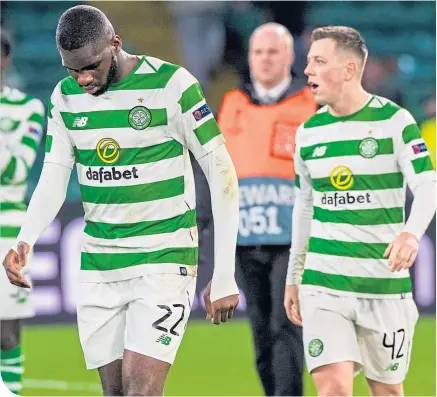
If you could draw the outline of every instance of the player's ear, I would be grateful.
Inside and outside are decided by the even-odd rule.
[[[114,50],[114,54],[116,55],[121,51],[122,47],[122,41],[120,37],[121,36],[115,35],[112,40],[112,45]]]
[[[345,75],[346,73],[345,79],[346,81],[350,81],[356,76],[359,71],[357,62],[353,60],[350,60],[347,62],[346,69]]]
[[[290,65],[290,67],[294,64],[295,60],[295,54],[294,49],[292,49],[289,51],[288,58]]]

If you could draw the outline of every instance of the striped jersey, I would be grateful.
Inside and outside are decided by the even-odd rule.
[[[321,290],[332,293],[377,298],[396,298],[411,296],[412,288],[409,271],[390,272],[387,258],[382,257],[387,247],[404,228],[405,220],[404,209],[407,183],[411,189],[424,181],[435,180],[435,173],[426,147],[415,121],[409,112],[385,98],[372,96],[364,107],[354,114],[342,117],[333,117],[325,106],[298,128],[295,158],[297,193],[313,201],[313,216],[302,282],[302,288]]]
[[[194,178],[189,156],[189,150],[199,160],[225,141],[206,102],[198,81],[184,68],[151,57],[141,56],[137,67],[123,80],[110,86],[107,92],[97,97],[85,93],[71,76],[63,80],[55,88],[49,108],[45,162],[52,162],[72,168],[76,164],[85,214],[84,240],[81,257],[81,280],[87,282],[107,282],[127,279],[150,273],[178,273],[184,275],[195,275],[197,270],[198,248]]]
[[[27,189],[29,173],[35,161],[39,145],[42,137],[44,121],[44,107],[41,101],[10,87],[5,87],[0,94],[0,238],[13,239],[17,237],[27,209],[24,200]]]

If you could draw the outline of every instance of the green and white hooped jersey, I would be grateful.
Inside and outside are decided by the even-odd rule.
[[[163,273],[196,274],[198,253],[194,180],[189,155],[190,150],[198,160],[223,143],[224,139],[196,79],[183,68],[155,58],[142,56],[138,65],[123,81],[112,85],[106,93],[97,97],[85,93],[71,76],[63,80],[56,87],[52,96],[49,115],[45,162],[57,163],[71,168],[76,163],[85,213],[86,225],[81,260],[81,280],[92,282],[118,281],[149,273]]]
[[[28,183],[28,175],[35,161],[39,145],[43,134],[44,116],[44,107],[41,101],[10,87],[5,87],[0,94],[0,238],[13,239],[17,237],[24,218],[27,207],[24,202]]]
[[[404,228],[405,220],[404,212],[406,184],[413,188],[425,180],[435,180],[435,175],[428,152],[415,121],[408,111],[382,97],[372,96],[366,106],[354,114],[344,117],[333,117],[325,106],[298,128],[295,158],[297,193],[308,199],[312,198],[314,211],[302,283],[303,288],[322,290],[332,293],[377,298],[399,298],[411,295],[412,287],[408,270],[390,272],[387,259],[382,256],[387,247]]]

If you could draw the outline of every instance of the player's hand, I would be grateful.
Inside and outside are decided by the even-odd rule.
[[[6,271],[7,276],[10,282],[14,285],[25,288],[31,288],[30,283],[21,275],[21,271],[26,264],[27,260],[27,256],[30,250],[30,246],[24,242],[20,242],[17,248],[17,252],[11,249],[10,249],[3,262],[3,265]]]
[[[226,322],[228,319],[232,318],[235,310],[238,305],[239,301],[239,295],[237,294],[228,296],[217,300],[212,303],[210,298],[211,288],[211,280],[208,284],[204,293],[204,298],[205,308],[207,312],[206,319],[211,321],[214,324],[218,325],[222,322]]]
[[[385,257],[389,256],[389,263],[390,271],[394,272],[410,268],[413,264],[418,254],[419,242],[415,236],[410,233],[406,232],[402,232],[387,248],[383,256]]]
[[[288,319],[293,323],[298,326],[302,326],[302,320],[300,312],[299,289],[299,285],[286,285],[285,287],[284,302],[284,306]]]

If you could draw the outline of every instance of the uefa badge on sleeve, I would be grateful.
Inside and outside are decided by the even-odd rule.
[[[375,157],[378,152],[379,146],[378,141],[373,138],[369,137],[362,140],[359,145],[359,152],[362,157],[370,159],[371,158]]]
[[[133,128],[137,130],[142,130],[148,127],[152,120],[152,115],[150,110],[143,106],[136,106],[130,110],[128,115],[128,119],[129,125]]]

